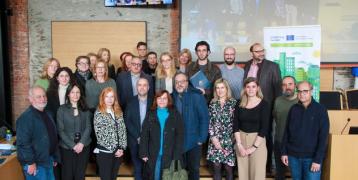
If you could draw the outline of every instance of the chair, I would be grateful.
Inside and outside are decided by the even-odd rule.
[[[346,99],[346,103],[347,109],[358,109],[358,89],[349,89],[351,90],[346,90],[345,93]]]
[[[343,94],[341,91],[335,90],[333,91],[320,91],[320,103],[326,107],[328,111],[329,110],[342,110],[343,108]]]

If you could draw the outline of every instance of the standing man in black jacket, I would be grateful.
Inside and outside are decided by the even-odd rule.
[[[134,166],[134,170],[135,180],[142,180],[142,168],[143,164],[141,158],[140,160],[138,152],[139,148],[140,136],[142,125],[147,114],[152,104],[152,97],[148,96],[149,84],[148,80],[144,78],[140,78],[137,82],[136,88],[137,88],[138,95],[136,96],[129,102],[125,111],[125,115],[124,119],[127,130],[127,136],[128,144],[132,161]]]
[[[254,43],[250,48],[251,54],[253,58],[245,63],[244,72],[244,81],[248,77],[254,77],[258,79],[265,101],[268,102],[270,111],[269,128],[268,133],[266,137],[266,144],[268,152],[266,172],[271,173],[272,171],[272,154],[273,146],[272,127],[273,121],[272,114],[272,110],[274,102],[277,97],[281,95],[281,73],[278,65],[275,63],[266,59],[265,58],[265,50],[260,43]]]
[[[287,118],[287,122],[282,142],[282,154],[281,159],[284,164],[290,168],[292,177],[294,179],[299,179],[320,180],[322,165],[327,145],[329,130],[329,120],[328,113],[325,107],[315,101],[312,97],[313,86],[308,81],[304,81],[297,84],[297,89],[299,102],[291,107]]]

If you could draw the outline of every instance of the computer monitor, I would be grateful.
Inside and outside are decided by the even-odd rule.
[[[349,133],[349,134],[353,134],[358,135],[358,127],[356,126],[352,126],[351,128],[350,126]]]

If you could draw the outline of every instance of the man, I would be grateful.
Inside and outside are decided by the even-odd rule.
[[[142,72],[142,60],[139,59],[139,57],[133,57],[131,62],[131,66],[130,71],[126,72],[125,71],[118,74],[116,81],[117,89],[117,93],[119,98],[119,102],[123,110],[125,110],[126,106],[130,99],[137,95],[138,94],[136,86],[137,82],[140,78],[144,78],[148,80],[149,84],[149,90],[148,94],[153,96],[154,92],[152,77]]]
[[[270,111],[271,113],[274,101],[277,97],[281,95],[281,75],[280,71],[279,66],[275,63],[266,59],[265,58],[265,51],[262,46],[262,45],[258,43],[254,43],[250,48],[251,56],[252,54],[252,59],[246,62],[244,69],[244,80],[248,77],[254,77],[258,79],[264,98],[264,100],[268,102]],[[267,155],[267,172],[271,174],[273,141],[272,138],[272,123],[273,121],[271,116],[270,118],[269,129],[266,138],[266,144],[268,152]]]
[[[137,46],[136,46],[139,59],[142,60],[142,70],[147,69],[149,65],[146,59],[147,57],[147,43],[141,41],[137,43]]]
[[[184,163],[189,174],[189,180],[199,180],[199,173],[201,154],[201,146],[207,139],[209,122],[208,121],[208,110],[205,98],[204,97],[199,90],[189,87],[188,77],[183,73],[179,73],[174,77],[175,85],[175,89],[173,93],[173,98],[175,106],[181,115],[184,122],[185,131],[184,132]]]
[[[24,174],[27,179],[40,179],[53,180],[55,179],[53,169],[59,160],[58,143],[57,139],[58,135],[54,121],[48,113],[44,111],[47,104],[47,99],[45,91],[41,86],[35,86],[29,89],[29,99],[31,106],[24,111],[16,121],[17,143],[17,156],[20,163],[23,167]]]
[[[240,95],[243,84],[243,82],[244,70],[236,65],[235,61],[236,51],[234,47],[226,47],[224,50],[224,59],[225,63],[219,66],[222,76],[228,83],[230,87],[233,96],[236,100],[240,100]]]
[[[326,149],[329,130],[329,122],[328,113],[325,107],[315,101],[312,97],[312,84],[306,81],[301,81],[297,86],[298,97],[299,103],[292,106],[288,114],[287,123],[282,141],[282,154],[281,159],[284,164],[289,167],[291,171],[291,175],[293,179],[299,179],[320,180],[321,170]]]
[[[286,125],[287,116],[289,111],[292,106],[298,102],[297,95],[295,92],[295,84],[296,86],[295,78],[291,76],[285,76],[282,81],[282,96],[277,97],[274,104],[273,111],[273,115],[275,122],[275,127],[274,150],[275,162],[276,168],[276,172],[275,179],[278,180],[284,180],[285,178],[285,167],[281,160],[281,144],[282,138]]]
[[[148,67],[145,69],[143,69],[143,72],[147,74],[153,76],[151,77],[155,77],[155,73],[158,62],[157,61],[157,53],[156,53],[152,51],[148,53],[147,56]]]
[[[127,130],[127,136],[128,144],[132,161],[134,166],[134,172],[135,180],[142,180],[142,161],[139,157],[138,152],[139,148],[140,136],[142,125],[146,116],[146,115],[150,108],[152,103],[152,97],[148,96],[149,87],[149,83],[147,79],[143,78],[139,78],[137,82],[136,87],[138,94],[129,102],[125,111],[125,115],[124,119]]]
[[[209,61],[208,57],[210,53],[210,48],[209,44],[205,41],[201,41],[196,44],[195,48],[196,54],[198,58],[196,62],[195,63],[191,63],[188,67],[187,74],[189,78],[189,79],[199,71],[202,71],[210,83],[210,86],[205,88],[201,87],[194,87],[200,89],[204,95],[206,99],[207,103],[209,103],[213,96],[213,85],[216,80],[220,78],[221,78],[221,74],[220,69]]]

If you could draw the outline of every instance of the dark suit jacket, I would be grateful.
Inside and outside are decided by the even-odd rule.
[[[117,89],[117,93],[119,100],[119,102],[123,110],[127,109],[126,108],[126,106],[130,99],[134,97],[133,95],[133,91],[131,79],[131,73],[129,72],[121,72],[117,77],[116,81]],[[153,96],[154,94],[153,80],[152,77],[142,72],[141,71],[140,77],[143,78],[147,79],[149,83],[149,89],[148,96]]]
[[[271,61],[265,59],[261,62],[264,63],[261,65],[260,74],[258,78],[259,84],[265,99],[269,104],[269,105],[271,109],[275,98],[281,95],[282,92],[281,87],[281,73],[278,65],[275,63]],[[253,60],[251,59],[245,63],[244,72],[244,79],[246,79],[252,62]]]
[[[138,95],[132,98],[127,105],[124,116],[124,119],[127,130],[127,136],[128,144],[130,148],[133,147],[138,144],[137,140],[140,136],[141,131],[140,116],[139,102]],[[153,102],[151,97],[147,97],[147,106],[146,115],[147,115]]]

